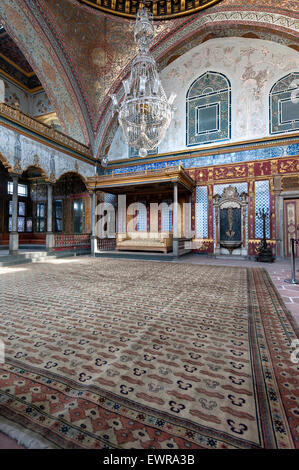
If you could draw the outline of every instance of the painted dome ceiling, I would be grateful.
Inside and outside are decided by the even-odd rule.
[[[189,14],[202,10],[223,0],[152,0],[148,1],[146,0],[139,2],[136,0],[79,0],[83,3],[100,10],[129,18],[135,18],[138,8],[144,4],[149,9],[150,9],[156,19],[163,19],[172,18]]]

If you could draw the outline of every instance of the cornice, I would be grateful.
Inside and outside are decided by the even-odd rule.
[[[183,168],[180,165],[176,167],[169,167],[161,170],[153,170],[133,173],[105,175],[99,175],[87,178],[89,188],[92,189],[104,190],[104,188],[109,188],[111,189],[124,186],[142,184],[148,184],[159,183],[159,184],[172,182],[176,182],[182,185],[189,190],[192,191],[195,186],[195,182]]]

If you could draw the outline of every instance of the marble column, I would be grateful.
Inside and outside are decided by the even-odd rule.
[[[9,252],[12,256],[18,254],[19,245],[18,224],[18,175],[14,175],[12,176],[13,182],[13,186],[12,209],[12,222],[9,243]]]
[[[173,254],[174,256],[178,256],[178,246],[179,242],[178,237],[178,184],[174,183],[173,205]]]
[[[91,254],[94,255],[97,251],[97,245],[96,226],[96,202],[97,196],[96,191],[92,191],[91,211]]]
[[[53,223],[53,184],[48,182],[47,187],[47,224],[46,243],[46,247],[47,251],[53,251],[54,245]]]
[[[187,238],[192,238],[192,193],[189,194],[188,203],[188,228]]]

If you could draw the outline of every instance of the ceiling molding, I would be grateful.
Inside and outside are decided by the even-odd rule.
[[[14,83],[28,93],[33,94],[34,94],[39,91],[42,91],[43,89],[42,85],[39,86],[34,88],[29,88],[21,82],[16,79],[12,76],[0,68],[0,75],[1,75]]]

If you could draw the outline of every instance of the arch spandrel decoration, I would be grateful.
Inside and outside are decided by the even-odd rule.
[[[229,140],[231,136],[231,84],[227,77],[223,74],[211,71],[207,71],[193,82],[188,91],[186,97],[186,145],[191,146]]]

